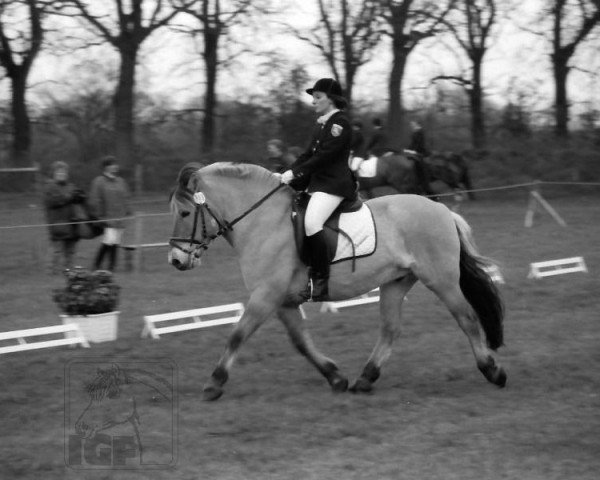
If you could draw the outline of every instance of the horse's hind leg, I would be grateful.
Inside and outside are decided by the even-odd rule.
[[[417,281],[415,275],[409,274],[404,278],[384,284],[380,288],[380,308],[381,322],[379,338],[360,376],[350,388],[351,392],[371,392],[373,384],[379,377],[382,364],[388,359],[391,353],[393,343],[399,334],[399,326],[404,298],[407,293]]]
[[[444,288],[434,287],[430,287],[446,305],[467,337],[469,341],[479,369],[488,381],[500,387],[504,387],[506,382],[507,377],[505,371],[497,362],[493,353],[486,343],[485,335],[476,314],[469,304],[462,292],[457,281],[456,285],[448,286]]]
[[[278,310],[278,316],[286,328],[289,336],[296,349],[312,363],[327,380],[334,391],[339,392],[346,391],[348,386],[348,380],[339,373],[338,368],[335,362],[318,351],[314,344],[310,335],[306,329],[298,307],[283,307]]]

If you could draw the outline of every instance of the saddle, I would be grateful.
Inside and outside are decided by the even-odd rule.
[[[355,198],[349,200],[345,199],[326,222],[323,229],[328,247],[327,250],[330,264],[347,259],[353,259],[353,269],[355,258],[369,255],[374,252],[376,243],[375,226],[371,211],[356,194]],[[292,203],[292,220],[296,245],[299,256],[305,264],[309,265],[309,253],[305,243],[305,229],[304,222],[307,206],[311,196],[305,192],[298,192]],[[339,225],[343,214],[353,214],[344,216],[344,226]],[[361,232],[356,231],[359,226],[364,227]],[[354,228],[348,228],[348,219]],[[344,244],[340,246],[340,237]],[[349,250],[343,247],[350,246]]]

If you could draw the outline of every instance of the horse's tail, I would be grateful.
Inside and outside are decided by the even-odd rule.
[[[487,344],[493,351],[503,345],[503,328],[504,306],[499,291],[485,268],[495,265],[493,261],[479,254],[475,245],[470,227],[463,217],[453,212],[452,213],[457,228],[460,241],[460,289],[475,312],[486,335]]]

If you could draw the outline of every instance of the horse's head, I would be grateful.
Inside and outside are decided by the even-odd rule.
[[[233,226],[252,212],[262,203],[282,187],[279,178],[262,167],[250,164],[236,164],[224,162],[209,165],[200,169],[200,164],[187,164],[179,174],[176,187],[171,197],[171,210],[174,220],[174,231],[169,243],[171,247],[168,257],[169,263],[180,270],[188,270],[199,264],[201,256],[213,240],[222,234],[233,246]]]
[[[171,248],[168,255],[168,262],[180,270],[188,270],[200,263],[200,258],[207,245],[207,241],[215,235],[216,222],[211,218],[206,218],[205,208],[199,195],[194,196],[198,191],[201,182],[200,171],[201,165],[196,163],[190,163],[180,171],[177,181],[177,185],[171,196],[170,205],[174,221],[173,232],[170,242]]]

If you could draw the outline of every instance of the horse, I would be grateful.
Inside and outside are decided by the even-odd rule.
[[[111,432],[111,436],[123,438],[132,437],[134,441],[135,452],[128,451],[128,458],[137,458],[140,465],[167,465],[173,463],[172,434],[173,389],[168,381],[157,375],[140,369],[125,368],[113,363],[111,367],[104,369],[99,368],[95,378],[86,384],[85,388],[89,401],[75,422],[75,433],[88,442],[102,432]],[[166,421],[160,414],[166,410],[156,408],[162,401],[170,415],[163,428],[157,428]],[[122,435],[127,432],[131,435]]]
[[[348,391],[349,383],[334,361],[318,350],[304,324],[300,306],[305,299],[300,296],[308,281],[307,267],[302,263],[295,244],[293,227],[290,218],[295,191],[281,184],[277,176],[258,166],[247,164],[216,163],[203,167],[198,164],[187,164],[180,172],[170,199],[170,206],[174,223],[168,258],[170,264],[183,272],[201,265],[202,255],[217,237],[223,236],[237,254],[244,282],[250,294],[245,311],[229,337],[224,351],[203,390],[204,400],[215,400],[221,396],[240,347],[271,315],[276,315],[285,326],[293,345],[327,380],[334,392]],[[466,221],[443,205],[421,196],[404,194],[380,197],[366,202],[376,223],[377,247],[373,254],[347,262],[334,263],[331,267],[329,294],[332,301],[352,298],[380,287],[381,326],[378,340],[361,374],[349,388],[354,393],[370,392],[392,350],[392,344],[398,335],[403,299],[419,280],[442,300],[468,338],[478,367],[488,381],[500,387],[505,386],[507,375],[493,354],[503,343],[503,302],[495,285],[486,270],[493,262],[477,252],[470,227]]]
[[[371,176],[361,176],[362,169],[358,171],[357,177],[360,189],[366,198],[372,198],[374,194],[373,189],[380,187],[388,187],[399,193],[407,193],[424,194],[417,179],[414,165],[415,161],[411,155],[405,155],[394,152],[388,152],[378,158],[375,170]],[[469,199],[474,200],[475,198],[468,165],[463,156],[452,152],[433,152],[432,154],[424,158],[425,167],[429,173],[431,190],[436,194],[441,194],[465,189]]]

